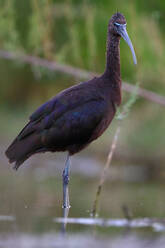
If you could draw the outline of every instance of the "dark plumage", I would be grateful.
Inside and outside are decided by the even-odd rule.
[[[110,20],[108,27],[107,54],[106,68],[104,73],[100,77],[96,77],[88,81],[69,88],[61,92],[52,99],[44,104],[31,115],[28,123],[16,138],[6,151],[6,155],[9,159],[10,163],[15,162],[15,170],[27,159],[32,155],[36,153],[49,151],[53,152],[60,151],[68,151],[70,155],[78,152],[100,136],[110,124],[116,112],[116,106],[119,106],[121,102],[121,87],[120,66],[119,43],[121,36],[125,39],[134,53],[132,44],[126,32],[125,25],[126,21],[123,15],[117,12]],[[136,61],[135,54],[133,53],[135,63]]]

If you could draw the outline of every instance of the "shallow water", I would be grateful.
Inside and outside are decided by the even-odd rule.
[[[99,237],[95,235],[90,235],[87,233],[75,234],[71,234],[66,237],[64,237],[56,233],[47,233],[43,235],[30,235],[22,233],[18,235],[12,234],[8,236],[0,236],[0,247],[4,247],[9,248],[13,247],[22,248],[22,247],[27,248],[46,248],[50,247],[63,248],[75,248],[79,247],[80,248],[89,247],[89,248],[93,247],[98,248],[102,247],[107,248],[120,248],[118,247],[127,248],[164,248],[165,246],[165,238],[162,236],[156,238],[152,238],[148,239],[149,238],[142,237],[135,235],[127,235],[115,237]]]
[[[62,216],[62,189],[61,176],[63,167],[65,160],[64,154],[60,154],[55,156],[51,154],[38,155],[29,160],[16,172],[12,170],[3,153],[5,146],[0,146],[0,170],[1,168],[0,180],[0,247],[9,247],[14,246],[18,248],[45,247],[102,247],[154,247],[165,247],[165,230],[163,221],[165,210],[165,186],[164,182],[148,181],[147,172],[144,168],[130,165],[122,166],[112,164],[105,184],[101,196],[99,216],[104,221],[104,225],[88,224],[74,224],[74,221],[67,225],[67,237],[60,236],[61,224],[53,221]],[[95,196],[101,170],[104,163],[86,155],[76,156],[72,159],[70,186],[70,197],[71,207],[69,215],[70,218],[89,218]],[[123,220],[124,215],[123,206],[127,207],[132,218],[133,228],[127,220]],[[105,225],[110,217],[111,221],[109,225]],[[144,220],[147,222],[141,222],[145,216],[149,218]],[[155,217],[160,219],[153,220]],[[91,221],[91,218],[87,220]]]

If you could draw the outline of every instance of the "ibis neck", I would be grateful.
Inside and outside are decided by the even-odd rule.
[[[118,105],[120,105],[121,101],[121,84],[120,65],[120,50],[119,45],[120,41],[120,37],[112,35],[108,35],[107,44],[107,52],[106,65],[106,69],[104,73],[105,77],[109,80],[106,80],[106,81],[111,89],[111,91],[113,95],[114,102]]]
[[[105,74],[107,74],[107,76],[111,77],[111,80],[112,82],[114,78],[116,82],[121,80],[120,77],[120,47],[119,49],[120,37],[118,36],[116,36],[108,34],[107,43],[107,50],[106,67]]]

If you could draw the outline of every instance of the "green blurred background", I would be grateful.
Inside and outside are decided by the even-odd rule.
[[[140,0],[94,0],[30,0],[26,1],[20,0],[0,0],[0,49],[15,52],[41,57],[48,60],[53,61],[94,72],[103,73],[105,66],[106,38],[108,22],[112,14],[118,11],[125,15],[127,22],[127,29],[135,48],[138,62],[136,68],[133,63],[130,50],[122,39],[121,44],[121,65],[122,79],[132,84],[139,83],[141,87],[151,90],[161,95],[165,95],[165,0],[152,0],[148,1]],[[3,203],[0,208],[1,214],[12,214],[17,216],[20,221],[21,225],[25,224],[25,230],[32,230],[31,225],[33,225],[34,229],[40,231],[45,228],[41,224],[53,215],[59,216],[61,212],[61,174],[64,162],[64,155],[53,155],[49,154],[36,156],[16,173],[11,170],[4,155],[5,149],[27,121],[30,114],[41,104],[62,90],[80,81],[66,74],[23,63],[17,60],[11,61],[0,58],[0,108],[1,114],[0,119],[1,177],[0,184],[2,193],[0,197]],[[102,216],[122,216],[121,204],[128,204],[133,212],[134,216],[163,216],[165,209],[164,204],[165,154],[164,150],[165,144],[165,122],[164,107],[139,97],[131,109],[128,117],[122,123],[122,127],[109,178],[102,199]],[[73,175],[71,181],[72,216],[89,216],[99,176],[99,171],[105,163],[113,136],[118,123],[115,119],[111,126],[101,138],[92,144],[84,151],[77,155],[72,167]],[[123,91],[123,103],[131,96]],[[36,212],[40,217],[45,215],[44,219],[35,221]],[[94,168],[91,176],[87,173],[90,167]],[[23,218],[30,215],[33,219],[33,224],[29,218]],[[60,161],[59,173],[57,173],[58,161]],[[80,169],[76,171],[77,164],[81,165]],[[54,162],[54,171],[51,167]]]

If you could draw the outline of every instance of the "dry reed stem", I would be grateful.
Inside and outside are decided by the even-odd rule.
[[[101,175],[99,184],[97,189],[96,196],[93,206],[91,214],[93,218],[97,217],[98,210],[98,206],[99,200],[101,194],[102,188],[106,178],[106,176],[110,166],[114,152],[116,148],[117,142],[119,136],[120,130],[120,125],[119,125],[116,130],[115,134],[113,138],[112,144],[108,155],[107,161]]]
[[[91,214],[93,218],[97,217],[98,209],[98,204],[101,193],[102,187],[105,181],[107,172],[108,172],[112,159],[114,152],[116,148],[117,142],[119,135],[121,127],[121,121],[126,118],[132,106],[135,102],[137,98],[137,95],[138,85],[135,85],[134,91],[133,91],[129,100],[123,105],[121,113],[119,111],[117,118],[120,122],[118,126],[114,135],[112,143],[108,156],[107,161],[101,175],[100,180],[96,194],[96,197],[94,202],[93,207]]]
[[[51,61],[35,56],[17,53],[4,50],[0,50],[0,57],[5,59],[12,60],[17,60],[24,63],[27,63],[33,66],[40,66],[48,69],[54,71],[58,71],[64,73],[65,73],[76,78],[83,79],[88,79],[93,76],[97,76],[97,74],[96,73],[88,72],[88,71],[73,67],[74,66],[64,65],[54,61]],[[136,94],[148,100],[164,106],[165,106],[165,97],[148,90],[139,87]],[[130,93],[134,92],[136,86],[130,84],[126,82],[123,82],[122,87],[122,89]]]

